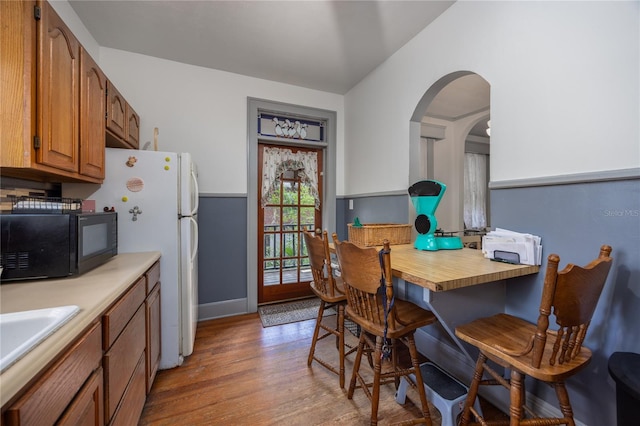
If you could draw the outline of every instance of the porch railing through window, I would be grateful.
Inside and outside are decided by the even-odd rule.
[[[304,245],[300,230],[314,230],[314,223],[307,223],[300,226],[294,225],[284,225],[282,228],[277,225],[268,225],[264,227],[264,270],[278,270],[282,266],[282,269],[295,268],[298,266],[298,247],[301,246],[300,257],[300,266],[309,266],[309,262],[307,250]],[[283,236],[284,253],[280,252],[283,250],[280,244],[280,235]],[[282,258],[283,265],[280,264],[280,258]]]

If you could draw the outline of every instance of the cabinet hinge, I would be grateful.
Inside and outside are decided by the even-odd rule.
[[[33,140],[34,145],[34,149],[36,149],[36,150],[41,148],[41,141],[39,137],[40,136],[34,136],[34,142]]]
[[[39,6],[34,6],[34,16],[35,20],[39,21],[41,18],[41,7]]]

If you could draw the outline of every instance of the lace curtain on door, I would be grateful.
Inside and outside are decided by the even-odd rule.
[[[464,224],[466,229],[473,228],[483,228],[487,226],[486,211],[487,177],[486,173],[487,163],[487,156],[479,154],[465,153],[464,182]]]
[[[278,189],[283,173],[290,171],[296,172],[301,182],[309,185],[311,195],[314,197],[316,209],[320,210],[320,203],[317,178],[317,152],[305,152],[301,151],[294,153],[289,149],[265,147],[263,154],[262,177],[261,202],[263,208],[267,205],[272,194]]]

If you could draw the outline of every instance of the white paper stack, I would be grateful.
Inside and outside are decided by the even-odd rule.
[[[483,236],[482,249],[484,256],[490,259],[495,259],[494,255],[496,251],[515,253],[519,256],[519,263],[529,265],[541,265],[542,255],[541,237],[530,234],[522,233],[499,228],[490,232]]]

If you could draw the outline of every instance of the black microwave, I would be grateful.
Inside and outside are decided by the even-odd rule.
[[[2,282],[17,280],[62,277],[82,274],[104,263],[117,254],[117,212],[105,212],[104,213],[6,214],[0,215],[1,234],[0,259],[2,270],[0,277]]]

